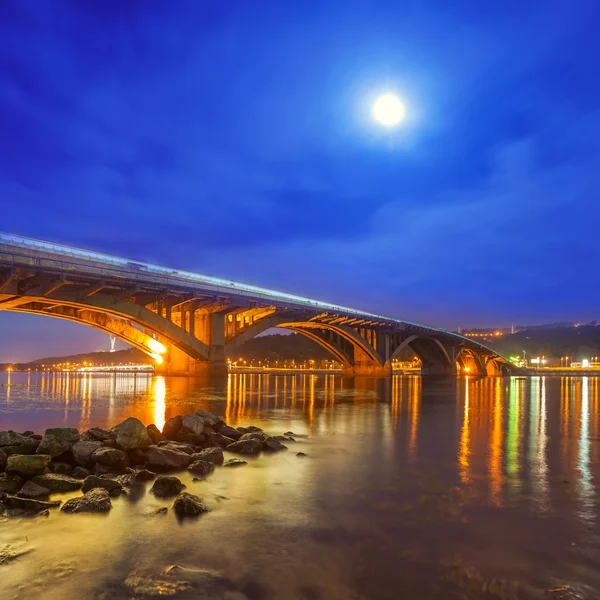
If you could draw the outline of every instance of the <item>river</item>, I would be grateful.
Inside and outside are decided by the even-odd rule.
[[[168,417],[202,408],[215,412],[234,425],[254,424],[276,434],[290,430],[304,435],[285,452],[261,456],[236,469],[219,468],[204,481],[194,482],[186,472],[181,477],[190,492],[201,495],[213,510],[196,521],[178,523],[171,512],[165,516],[147,516],[150,510],[171,504],[144,493],[115,499],[109,515],[68,515],[53,511],[48,518],[0,520],[0,545],[25,554],[13,560],[0,560],[0,598],[95,599],[148,598],[148,586],[162,597],[273,600],[521,599],[546,598],[567,600],[600,598],[600,531],[597,494],[600,471],[599,379],[557,377],[440,379],[405,375],[387,379],[344,379],[337,375],[235,374],[218,381],[153,376],[2,373],[0,377],[0,429],[43,431],[48,426],[109,427],[132,415],[160,427]],[[181,565],[176,585],[162,572],[172,564]],[[190,579],[206,591],[191,593],[184,582]],[[205,570],[219,572],[224,579],[211,579]],[[63,501],[76,494],[54,495]]]

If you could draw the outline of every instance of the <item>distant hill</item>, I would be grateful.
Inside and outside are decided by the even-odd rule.
[[[0,370],[6,370],[7,367],[11,366],[17,370],[22,370],[39,368],[43,365],[47,367],[51,367],[68,362],[81,365],[85,362],[98,366],[114,365],[119,364],[148,364],[153,362],[152,358],[148,356],[144,353],[134,348],[127,349],[113,352],[94,352],[58,357],[47,357],[24,363],[12,363],[0,364]]]

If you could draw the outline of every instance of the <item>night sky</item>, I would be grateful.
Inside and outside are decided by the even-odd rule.
[[[593,320],[599,317],[600,63],[600,2],[567,0],[481,2],[473,0],[211,1],[3,0],[0,6],[0,230],[65,243],[251,283],[444,327]],[[109,347],[106,334],[52,319],[0,313],[0,361]],[[392,131],[372,121],[371,103],[383,92],[395,92],[406,103],[407,119]]]

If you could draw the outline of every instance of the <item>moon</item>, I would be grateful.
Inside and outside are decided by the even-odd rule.
[[[385,94],[378,98],[373,105],[372,113],[375,120],[381,124],[388,127],[393,127],[400,123],[404,119],[406,111],[404,105],[399,98],[392,94]]]

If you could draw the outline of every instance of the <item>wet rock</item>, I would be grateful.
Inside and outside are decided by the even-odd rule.
[[[79,441],[80,435],[78,429],[74,428],[50,428],[45,431],[45,436],[51,435],[59,439],[61,439],[73,444]]]
[[[92,454],[97,450],[102,447],[102,442],[98,441],[79,441],[72,446],[72,452],[73,458],[78,465],[85,467],[92,466]]]
[[[209,448],[197,453],[191,455],[191,460],[196,461],[200,460],[208,462],[218,466],[222,465],[224,461],[223,452],[220,448]]]
[[[119,496],[123,489],[122,485],[117,481],[110,479],[101,477],[94,475],[90,475],[85,480],[81,489],[84,493],[97,488],[101,488],[106,490],[110,496]]]
[[[219,432],[222,435],[226,437],[237,441],[241,437],[243,433],[234,428],[226,425],[220,427]]]
[[[247,461],[242,460],[237,458],[232,458],[234,459],[230,459],[223,464],[224,467],[237,467],[242,466],[248,464]]]
[[[0,476],[0,493],[4,492],[9,494],[13,494],[19,491],[23,485],[24,480],[20,477],[16,475],[10,475],[3,472]]]
[[[72,475],[74,478],[79,479],[84,479],[88,476],[90,475],[90,471],[82,467],[78,466],[73,470]]]
[[[220,433],[213,433],[209,435],[208,442],[213,445],[220,446],[218,447],[224,448],[235,441],[233,438],[226,437]]]
[[[252,425],[251,425],[247,427],[248,432],[264,433],[263,432],[263,430],[259,427]]]
[[[99,513],[108,512],[112,507],[110,497],[107,490],[100,488],[96,488],[89,491],[80,497],[70,499],[62,506],[61,511],[68,513],[75,513],[88,512]]]
[[[190,455],[184,452],[173,450],[169,448],[163,447],[150,446],[148,450],[148,467],[165,470],[176,469],[184,469],[190,464]]]
[[[214,427],[219,419],[217,416],[210,412],[202,409],[199,409],[194,413],[198,416],[203,420],[205,426]]]
[[[176,498],[172,507],[176,514],[180,518],[193,517],[197,517],[202,514],[211,511],[200,497],[186,492],[183,492]]]
[[[132,475],[132,483],[140,483],[155,480],[156,474],[146,469],[141,469],[133,472]]]
[[[73,465],[67,463],[61,462],[50,462],[49,469],[54,473],[69,475],[71,475],[74,469]]]
[[[47,474],[35,476],[32,480],[35,484],[45,487],[53,493],[67,492],[74,491],[81,489],[82,485],[81,481],[67,475],[52,473],[47,473]]]
[[[1,450],[0,451],[0,472],[2,472],[5,470],[7,461],[7,456],[5,452]]]
[[[35,512],[35,513],[59,506],[62,502],[58,501],[50,502],[10,495],[5,495],[0,501],[7,507],[13,509],[20,509],[29,512]]]
[[[171,440],[175,440],[177,435],[181,429],[182,425],[182,416],[178,414],[178,416],[168,419],[165,424],[163,428],[162,435]]]
[[[154,510],[149,513],[149,516],[162,515],[166,515],[168,512],[168,507],[161,507]]]
[[[208,462],[204,460],[196,460],[189,465],[188,470],[195,475],[201,477],[205,477],[214,471],[215,467],[213,463]]]
[[[268,436],[263,442],[263,446],[262,447],[264,451],[270,452],[274,452],[284,450],[288,448],[273,437]]]
[[[175,451],[179,452],[183,452],[189,455],[193,454],[195,451],[192,445],[186,443],[174,441],[168,441],[164,442],[160,442],[158,445],[159,448],[164,448]]]
[[[174,496],[180,493],[186,486],[176,477],[163,475],[157,477],[150,491],[158,497],[163,497]]]
[[[22,445],[4,446],[2,449],[4,453],[8,456],[19,454],[20,455],[31,455],[35,454],[38,447],[39,447],[40,441],[30,438],[26,438],[26,440]]]
[[[31,430],[27,430],[22,433],[23,436],[28,437],[36,434],[35,433],[35,432]]]
[[[181,429],[185,432],[190,433],[196,435],[200,435],[203,431],[204,427],[204,423],[203,419],[199,416],[195,414],[187,414],[182,417],[181,425]]]
[[[0,447],[9,446],[18,446],[23,444],[28,438],[16,432],[11,430],[7,431],[0,431]]]
[[[37,498],[47,496],[50,494],[50,490],[31,481],[27,481],[16,495],[23,498]]]
[[[262,443],[260,440],[250,439],[240,440],[236,442],[227,446],[226,450],[230,452],[242,454],[252,454],[250,455],[258,454],[262,449]]]
[[[43,437],[36,451],[37,454],[42,454],[49,455],[53,458],[58,456],[70,450],[72,446],[71,442],[51,434],[45,434]]]
[[[116,441],[122,448],[126,450],[141,449],[146,448],[153,443],[144,424],[138,418],[129,417],[115,428],[117,436]]]
[[[157,444],[161,441],[165,441],[167,438],[164,436],[162,434],[155,424],[151,424],[147,426],[147,432],[153,444]]]
[[[104,446],[94,451],[91,457],[91,461],[101,465],[107,469],[117,472],[123,472],[128,465],[128,459],[127,455],[124,451]]]
[[[13,455],[8,457],[6,469],[8,472],[21,474],[27,476],[32,476],[42,474],[45,470],[51,460],[51,456],[47,455],[39,455]]]
[[[196,434],[187,432],[182,429],[177,437],[177,441],[188,444],[194,446],[200,446],[206,442],[206,436],[203,434]]]
[[[116,433],[107,431],[99,428],[92,428],[85,432],[81,437],[82,440],[87,441],[96,441],[103,442],[111,440],[116,440]]]
[[[300,457],[306,457],[307,455],[303,452],[299,452],[295,454],[297,455],[295,456]]]
[[[0,546],[0,565],[6,564],[32,551],[32,548],[28,547],[23,547],[22,545],[8,544],[6,545]]]
[[[147,460],[147,455],[145,450],[141,449],[136,449],[128,451],[129,464],[132,466],[141,466],[145,464]]]

